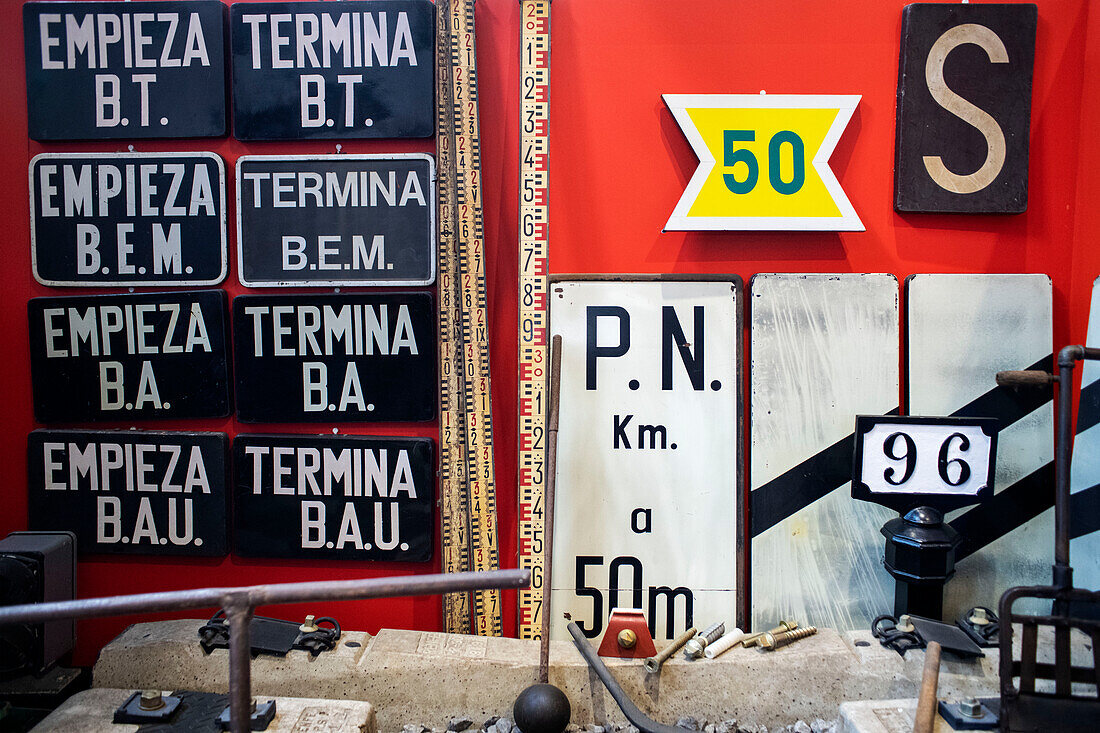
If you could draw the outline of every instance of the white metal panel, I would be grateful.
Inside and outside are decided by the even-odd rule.
[[[551,286],[551,332],[562,337],[561,400],[552,578],[553,638],[568,638],[562,613],[570,613],[584,629],[603,628],[611,607],[609,568],[618,557],[619,607],[631,608],[640,600],[658,640],[673,637],[690,623],[705,625],[722,619],[731,627],[735,619],[740,453],[740,281],[730,280],[560,281]],[[672,633],[668,633],[663,587],[690,589],[694,618],[686,619],[684,598],[677,599]],[[593,620],[595,599],[578,591],[578,585],[593,588],[602,607],[601,619]],[[694,359],[703,368],[692,381],[686,364]],[[671,313],[682,329],[683,341],[669,326]],[[592,558],[579,579],[578,558]],[[636,558],[642,570],[638,581],[630,558]]]
[[[877,530],[893,514],[883,507],[850,498],[852,435],[857,414],[886,414],[898,408],[899,384],[898,284],[889,274],[759,274],[751,282],[751,404],[752,616],[754,628],[768,628],[781,618],[840,629],[864,628],[876,615],[891,608],[893,582],[882,567],[883,541]]]
[[[1049,369],[1052,346],[1052,290],[1050,278],[1043,274],[973,275],[920,274],[907,280],[908,408],[912,415],[951,415],[963,410],[971,415],[1001,418],[993,499],[986,506],[949,513],[948,520],[964,534],[955,577],[945,585],[944,618],[953,619],[975,604],[995,607],[1002,591],[1014,585],[1049,584],[1053,553],[1053,510],[1049,508],[1053,474],[1044,474],[1053,458],[1053,405],[1048,391],[997,388],[995,372],[1041,366]]]
[[[1082,373],[1077,429],[1073,450],[1071,477],[1071,507],[1078,511],[1072,511],[1070,520],[1071,552],[1070,560],[1074,571],[1074,586],[1100,590],[1100,529],[1100,512],[1097,508],[1100,503],[1095,497],[1100,493],[1100,363],[1085,360]],[[1100,347],[1100,278],[1093,285],[1086,343],[1090,347]]]

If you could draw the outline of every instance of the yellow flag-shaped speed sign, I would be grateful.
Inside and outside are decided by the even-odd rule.
[[[699,165],[665,226],[665,230],[781,230],[864,231],[863,225],[827,162],[860,99],[860,95],[663,95],[664,100],[699,158]]]

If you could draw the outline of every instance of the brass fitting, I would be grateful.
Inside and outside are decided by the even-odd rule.
[[[617,642],[619,646],[624,649],[629,649],[634,647],[637,641],[637,635],[632,629],[622,629],[617,636]]]
[[[794,621],[781,621],[777,626],[765,632],[759,632],[745,637],[742,641],[742,646],[747,647],[756,646],[764,635],[768,633],[775,634],[794,630],[798,627],[798,623]]]
[[[775,633],[771,632],[765,632],[758,643],[765,649],[771,651],[817,633],[817,629],[813,626],[809,626],[804,628]]]
[[[304,633],[310,633],[318,631],[319,627],[315,624],[315,616],[311,614],[305,617],[304,623],[299,626],[299,630]]]

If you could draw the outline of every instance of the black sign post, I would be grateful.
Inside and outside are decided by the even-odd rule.
[[[38,422],[225,417],[230,411],[227,347],[226,295],[221,290],[38,298],[28,301],[29,334],[35,418]]]
[[[946,511],[979,503],[992,497],[999,421],[991,418],[868,415],[856,417],[852,498],[881,504],[904,514],[886,522],[879,532],[885,537],[884,566],[895,580],[895,615],[911,614],[934,619],[942,618],[943,585],[953,576],[957,550],[965,539],[943,519]]]
[[[906,6],[903,17],[896,113],[895,209],[906,212],[1017,213],[1027,209],[1030,116],[1037,16],[1036,4],[972,4],[916,3]]]
[[[244,557],[410,561],[430,561],[433,545],[433,444],[430,438],[382,438],[359,436],[238,435],[234,442],[235,487],[234,512],[234,551]]]
[[[225,279],[227,267],[224,163],[214,153],[111,153],[63,154],[47,153],[36,156],[29,166],[32,270],[39,283],[55,286],[103,286],[214,285]]]
[[[237,235],[239,278],[245,286],[348,285],[427,285],[433,283],[435,271],[435,161],[426,154],[391,155],[243,156],[237,160]]]
[[[249,422],[425,421],[434,418],[437,388],[435,383],[436,345],[435,311],[430,293],[358,294],[270,296],[239,296],[233,299],[234,340],[237,408],[238,419]]]
[[[217,0],[196,0],[185,2],[27,2],[23,8],[29,137],[38,140],[129,139],[199,137],[219,137],[226,133],[224,30],[225,5]]]
[[[329,139],[427,137],[434,133],[433,81],[434,77],[434,5],[427,0],[372,0],[339,2],[235,3],[230,8],[231,41],[233,64],[233,100],[234,136],[241,140]]]
[[[28,435],[29,524],[36,531],[63,530],[75,533],[80,554],[130,554],[202,556],[224,556],[227,552],[227,437],[220,433],[38,430]]]

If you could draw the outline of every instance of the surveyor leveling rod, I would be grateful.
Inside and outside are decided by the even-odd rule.
[[[437,6],[438,34],[437,72],[448,93],[440,95],[440,128],[437,147],[447,160],[440,164],[440,202],[447,201],[447,209],[440,210],[440,365],[441,401],[440,479],[444,535],[444,566],[447,571],[464,562],[477,571],[498,568],[488,337],[481,186],[480,141],[473,0],[440,0]],[[468,606],[464,615],[462,598],[444,598],[447,631],[470,629],[480,635],[502,635],[500,592],[494,589],[473,592],[472,626]],[[462,540],[463,525],[469,521],[468,543]]]
[[[440,409],[439,483],[442,535],[442,569],[446,574],[469,570],[469,518],[464,486],[466,470],[462,383],[461,333],[456,311],[457,306],[456,279],[457,271],[454,138],[450,58],[450,17],[440,6],[437,13],[436,53],[437,65],[436,84],[437,100],[438,250],[438,286]],[[468,592],[443,595],[444,624],[447,632],[468,634],[470,630],[470,601]]]
[[[519,511],[518,567],[532,571],[531,587],[520,590],[518,600],[518,634],[520,638],[531,639],[541,637],[544,611],[544,591],[551,581],[544,572],[547,544],[553,539],[545,533],[546,452],[548,285],[548,149],[550,26],[550,0],[521,0],[521,122],[519,220],[519,414],[518,425],[519,471],[518,475]]]

